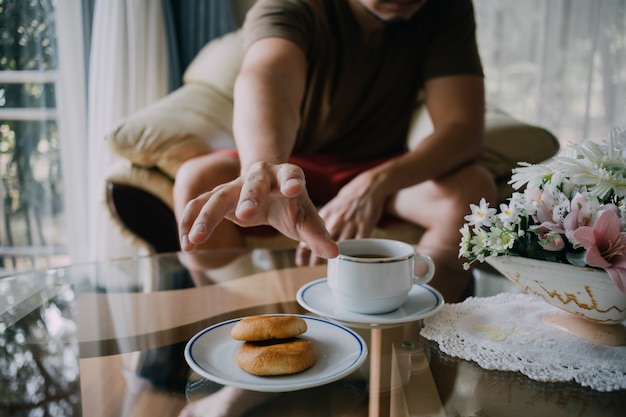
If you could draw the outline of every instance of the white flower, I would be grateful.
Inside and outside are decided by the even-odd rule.
[[[518,211],[518,215],[523,216],[533,214],[536,212],[536,205],[533,199],[531,198],[525,193],[515,193],[511,196],[509,206],[514,205]]]
[[[611,131],[606,142],[601,144],[589,141],[585,141],[579,145],[571,145],[566,154],[555,157],[555,161],[559,163],[559,168],[562,173],[570,182],[579,186],[585,186],[590,193],[604,200],[614,195],[618,198],[626,198],[626,133],[621,132],[620,128],[614,127]]]
[[[602,212],[609,210],[617,216],[621,233],[626,232],[626,134],[614,127],[603,144],[587,141],[565,148],[557,157],[540,164],[521,163],[514,170],[509,184],[522,191],[513,193],[507,204],[500,204],[499,211],[490,207],[483,197],[478,205],[470,204],[471,214],[464,217],[467,222],[461,230],[460,256],[469,260],[465,267],[476,261],[482,262],[489,256],[510,254],[578,265],[581,259],[586,259],[585,247],[573,237],[581,227],[593,227]]]
[[[512,176],[508,183],[511,184],[514,189],[519,189],[526,185],[531,188],[539,188],[543,185],[545,181],[550,180],[555,170],[550,164],[537,164],[535,165],[523,162],[520,162],[518,168],[514,168]]]
[[[490,227],[492,223],[492,217],[496,214],[497,210],[489,207],[489,205],[483,197],[479,203],[479,205],[470,204],[471,214],[464,217],[464,219],[468,221],[470,226],[474,226],[478,227],[481,226]]]
[[[502,222],[505,227],[509,228],[513,225],[519,222],[519,217],[521,206],[513,201],[508,205],[504,203],[500,204],[500,214],[498,214],[498,219]]]
[[[470,229],[468,224],[464,224],[464,226],[459,230],[461,234],[461,240],[459,245],[460,247],[459,253],[459,257],[463,257],[463,256],[467,257],[471,250],[470,243],[472,236]]]

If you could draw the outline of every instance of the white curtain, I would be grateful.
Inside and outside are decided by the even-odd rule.
[[[95,4],[90,49],[88,79],[85,83],[82,39],[81,0],[63,0],[58,2],[57,15],[59,26],[59,122],[65,183],[68,247],[72,263],[132,256],[137,250],[124,241],[118,231],[111,227],[104,201],[105,175],[115,158],[105,147],[104,136],[123,118],[153,102],[168,93],[168,62],[163,15],[160,1],[148,0],[97,0]],[[133,395],[138,394],[147,384],[136,376],[135,362],[137,356],[132,353],[121,358],[130,392],[121,405],[123,415],[132,415]],[[108,282],[94,282],[110,287],[114,281],[125,286],[137,284],[146,268],[143,264],[132,271],[125,270],[105,277]],[[94,393],[98,408],[107,407],[105,393]],[[114,317],[123,317],[126,305],[117,305],[110,311]],[[113,321],[121,334],[126,334],[125,321],[121,319]],[[121,345],[122,352],[129,349]]]
[[[58,51],[58,69],[57,92],[58,125],[64,186],[63,185],[66,230],[69,256],[72,261],[81,262],[89,259],[89,235],[87,231],[89,227],[89,204],[88,194],[89,186],[86,178],[88,141],[86,139],[87,126],[86,111],[86,90],[84,46],[81,6],[81,0],[65,0],[57,3],[56,8]]]
[[[476,15],[478,40],[485,71],[488,103],[502,108],[520,119],[546,127],[559,137],[564,146],[569,142],[579,142],[584,139],[604,140],[613,124],[626,130],[626,0],[474,0]]]
[[[124,241],[118,230],[112,227],[104,201],[106,172],[116,159],[105,147],[104,137],[120,120],[162,97],[168,93],[168,61],[164,23],[161,1],[147,0],[97,0],[94,9],[89,61],[89,70],[86,82],[82,41],[81,0],[62,0],[57,3],[59,27],[59,110],[64,166],[69,252],[72,263],[133,256],[139,251]],[[132,391],[122,405],[122,415],[132,415],[133,393],[139,393],[146,384],[136,374],[134,367],[135,354],[121,359],[127,369],[125,382]],[[139,265],[135,271],[125,270],[107,277],[107,281],[94,283],[110,286],[115,282],[125,286],[139,284],[146,265]],[[125,314],[124,306],[117,306],[111,311],[114,317]],[[114,320],[119,332],[125,333],[125,320]],[[96,401],[107,396],[95,393]],[[107,407],[106,401],[102,400],[101,407]]]
[[[105,174],[115,158],[105,147],[103,139],[118,121],[162,97],[168,93],[168,60],[163,16],[161,2],[152,0],[97,0],[94,11],[91,50],[89,62],[88,103],[88,167],[90,190],[90,235],[92,259],[102,259],[128,256],[134,251],[121,237],[118,231],[111,227],[103,202]]]
[[[104,203],[104,179],[107,171],[117,158],[106,149],[103,138],[121,119],[146,106],[168,93],[168,61],[163,13],[161,2],[152,0],[97,0],[94,9],[87,86],[87,106],[81,107],[79,103],[85,100],[80,88],[72,89],[70,84],[63,94],[70,94],[75,112],[60,111],[62,125],[75,127],[75,132],[65,132],[63,138],[67,155],[66,159],[66,190],[69,202],[66,207],[70,238],[70,251],[72,262],[124,257],[135,254],[137,250],[124,241],[117,230],[111,226]],[[82,78],[77,76],[83,69],[82,49],[66,36],[60,39],[60,49],[75,57],[59,61],[65,76],[72,72],[78,77],[74,79],[77,86]],[[80,9],[80,0],[65,0],[57,3],[59,16],[77,14]],[[82,38],[82,27],[77,24],[75,38]],[[63,66],[64,62],[70,62],[76,67]],[[78,128],[85,119],[85,130]],[[80,16],[73,17],[80,23]]]

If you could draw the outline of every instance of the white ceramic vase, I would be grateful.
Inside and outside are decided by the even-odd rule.
[[[487,258],[487,262],[506,277],[515,283],[524,291],[544,300],[550,304],[571,314],[589,321],[602,324],[619,324],[626,320],[626,295],[620,291],[607,273],[601,270],[515,256],[498,256]]]

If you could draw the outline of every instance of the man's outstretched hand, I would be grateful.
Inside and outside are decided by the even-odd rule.
[[[246,175],[219,186],[190,201],[186,206],[182,214],[179,226],[181,249],[188,252],[209,239],[216,226],[225,218],[242,227],[249,227],[261,225],[270,225],[289,238],[304,243],[313,254],[321,258],[332,258],[338,256],[338,245],[331,239],[322,219],[307,194],[304,174],[298,166],[291,164],[271,164],[259,162],[250,167]]]

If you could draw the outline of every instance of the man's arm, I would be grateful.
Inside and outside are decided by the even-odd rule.
[[[429,180],[437,179],[474,160],[481,154],[484,124],[484,104],[483,81],[481,77],[473,76],[453,76],[436,78],[426,84],[426,104],[433,120],[434,132],[411,151],[360,174],[342,188],[337,195],[319,211],[331,236],[336,239],[346,239],[369,236],[382,214],[389,199],[401,190]],[[304,263],[305,254],[300,255]]]
[[[404,188],[429,180],[438,178],[464,165],[474,161],[481,155],[484,136],[484,120],[485,108],[483,77],[465,75],[440,77],[427,81],[425,87],[426,105],[433,123],[434,131],[412,150],[400,157],[374,169],[385,179],[385,187],[391,195]]]
[[[303,52],[294,44],[286,40],[277,38],[267,38],[254,42],[245,54],[240,72],[235,85],[233,128],[241,163],[241,176],[199,196],[186,205],[180,220],[181,247],[185,250],[190,250],[206,241],[222,218],[226,218],[243,227],[268,224],[295,240],[306,242],[318,256],[328,258],[336,256],[338,252],[337,244],[330,239],[323,222],[308,196],[302,169],[286,162],[292,150],[300,122],[300,105],[304,92],[306,76],[306,61]]]
[[[268,163],[285,163],[292,150],[300,123],[300,106],[304,94],[306,75],[306,59],[302,50],[292,42],[279,38],[264,38],[253,43],[245,54],[239,76],[236,81],[234,95],[234,134],[242,165],[242,174],[246,173],[252,164],[261,161]]]
[[[484,134],[485,103],[483,78],[479,76],[471,76],[451,76],[436,78],[429,81],[425,84],[426,105],[433,123],[434,132],[423,144],[433,151],[432,157],[439,162],[440,175],[434,174],[433,179],[463,165],[475,161],[482,153]],[[435,150],[427,145],[443,142],[447,148],[434,146]]]
[[[306,59],[301,49],[295,44],[285,39],[272,37],[258,40],[249,47],[244,57],[240,71],[235,84],[234,102],[233,130],[241,164],[241,175],[243,182],[235,217],[245,221],[259,215],[261,205],[269,198],[271,193],[281,192],[283,196],[291,198],[304,195],[308,200],[304,175],[298,167],[289,164],[285,164],[293,148],[300,123],[300,104],[304,95],[306,75]]]

